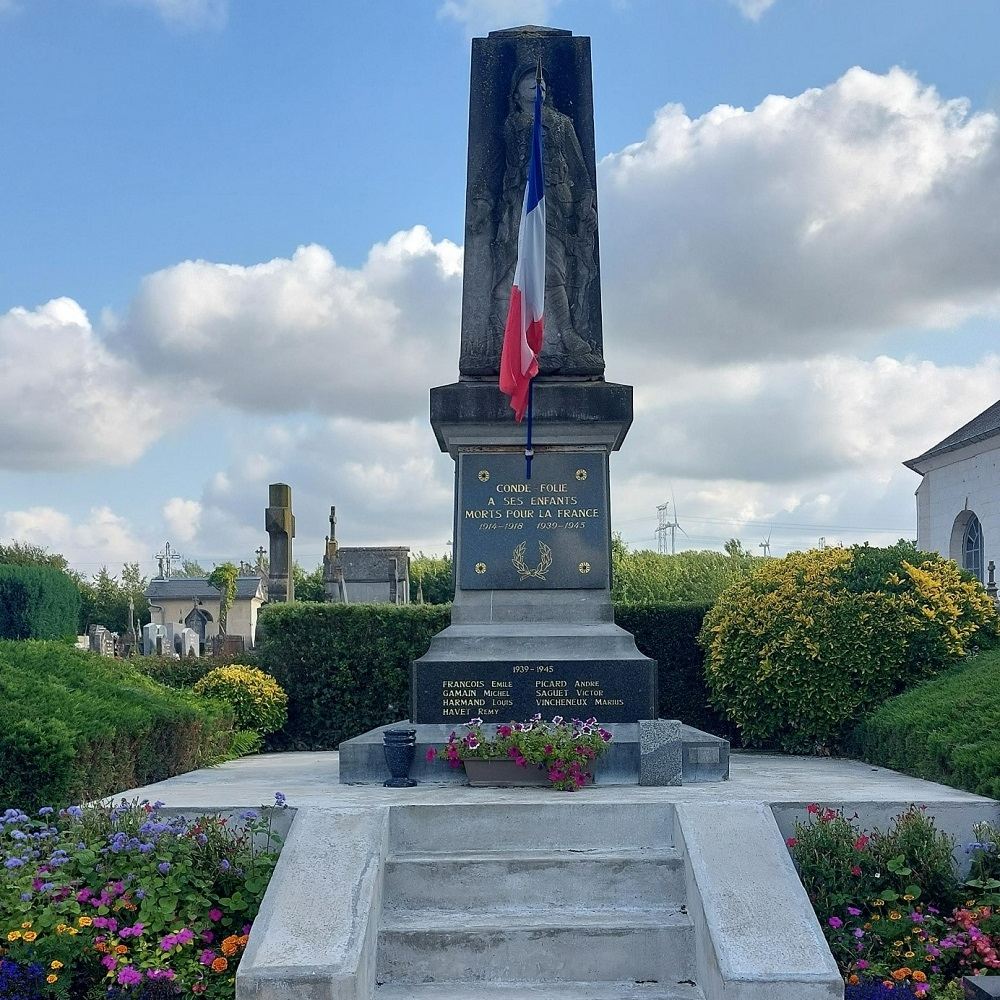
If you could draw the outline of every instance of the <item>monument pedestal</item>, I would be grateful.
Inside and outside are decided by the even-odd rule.
[[[608,458],[624,439],[632,419],[632,387],[602,382],[540,380],[534,385],[534,455],[528,479],[524,454],[525,425],[514,422],[506,399],[493,381],[465,381],[431,390],[431,422],[440,444],[456,461],[454,556],[456,588],[451,625],[433,639],[428,653],[411,665],[411,717],[416,724],[458,724],[476,716],[490,723],[527,719],[539,712],[544,717],[597,718],[603,723],[624,723],[657,718],[656,662],[638,652],[632,635],[614,624],[610,592],[610,517]]]

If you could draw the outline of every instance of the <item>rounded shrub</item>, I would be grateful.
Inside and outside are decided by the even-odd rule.
[[[955,563],[902,543],[881,550],[863,546],[807,551],[761,562],[752,574],[728,587],[706,616],[699,640],[706,650],[706,678],[713,702],[739,728],[745,744],[813,753],[834,746],[846,727],[894,695],[966,656],[976,644],[994,644],[998,633],[997,607],[978,583],[959,570]]]
[[[264,735],[279,730],[286,721],[288,700],[286,692],[272,676],[255,668],[237,664],[214,668],[194,685],[194,692],[200,695],[221,699],[233,707],[237,730],[250,730]]]

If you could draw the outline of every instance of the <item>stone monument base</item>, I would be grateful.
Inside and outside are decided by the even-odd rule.
[[[595,785],[673,785],[725,781],[729,778],[729,741],[682,724],[654,720],[646,722],[606,724],[614,736],[607,751],[595,768]],[[401,721],[369,731],[340,744],[340,783],[382,785],[388,776],[383,750],[383,735],[386,729],[416,728],[416,754],[410,776],[422,783],[466,784],[465,768],[453,769],[439,759],[428,763],[426,755],[430,748],[440,749],[453,731],[463,732],[462,725],[417,724]],[[666,728],[672,725],[678,727],[678,741],[674,742]],[[487,724],[484,729],[488,732],[496,728]]]

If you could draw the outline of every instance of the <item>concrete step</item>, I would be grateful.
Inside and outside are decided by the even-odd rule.
[[[447,854],[474,849],[484,851],[529,851],[537,849],[540,840],[558,850],[632,850],[669,848],[674,846],[674,807],[668,803],[648,802],[587,802],[587,790],[573,794],[553,792],[545,787],[536,793],[526,788],[517,791],[537,795],[537,800],[512,803],[492,802],[487,810],[477,803],[466,805],[427,805],[399,806],[392,809],[390,823],[390,855],[426,851],[431,844],[436,851]]]
[[[553,983],[506,983],[489,984],[489,996],[494,1000],[704,1000],[704,995],[700,988],[692,983],[646,983],[624,982],[582,983],[575,982]],[[446,983],[390,985],[379,986],[375,994],[376,1000],[484,1000],[484,983],[448,982]]]
[[[456,912],[427,909],[383,914],[378,946],[377,979],[390,983],[454,981],[524,982],[581,981],[606,982],[642,981],[676,982],[691,978],[694,964],[693,925],[683,908],[648,910],[589,910],[561,906],[555,899],[545,911],[515,908]]]
[[[559,906],[598,909],[677,907],[686,902],[682,860],[675,848],[639,851],[569,851],[463,852],[446,855],[434,853],[404,853],[389,857],[384,868],[384,913],[423,908],[440,909],[496,908],[504,899],[525,909],[550,910],[556,900]]]

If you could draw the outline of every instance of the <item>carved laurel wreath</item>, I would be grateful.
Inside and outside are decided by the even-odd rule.
[[[544,581],[553,561],[551,548],[543,542],[539,542],[539,549],[540,561],[536,567],[530,569],[524,561],[526,550],[526,541],[522,541],[515,548],[513,552],[512,561],[514,567],[520,575],[520,581],[533,577]]]

